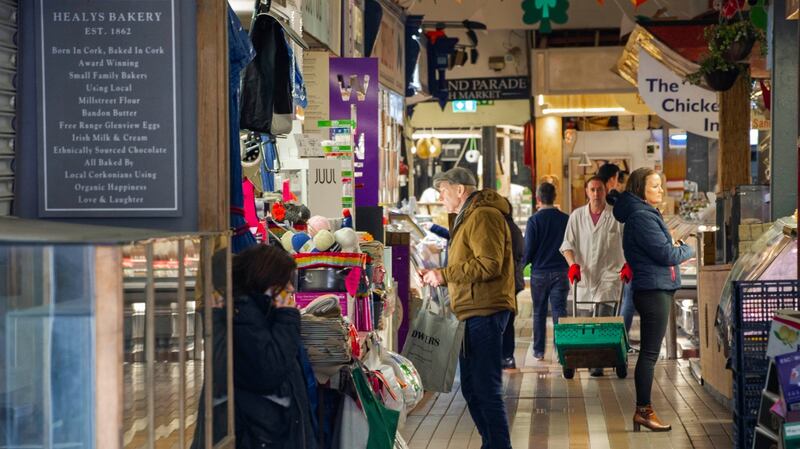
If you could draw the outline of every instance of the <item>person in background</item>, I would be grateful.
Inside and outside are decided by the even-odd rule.
[[[301,360],[300,314],[295,305],[293,281],[296,271],[296,265],[292,257],[282,249],[272,246],[258,245],[247,249],[235,256],[232,267],[234,306],[233,329],[234,384],[235,396],[235,429],[237,449],[248,449],[265,447],[287,449],[316,449],[316,443]]]
[[[514,262],[515,300],[517,295],[525,289],[525,284],[523,272],[524,267],[525,243],[522,233],[518,225],[514,222],[513,215],[513,207],[507,199],[509,209],[509,213],[504,216],[510,230]],[[514,356],[515,342],[515,331],[514,322],[516,314],[512,314],[506,327],[503,336],[503,369],[515,369],[516,365]]]
[[[622,287],[618,273],[625,263],[622,247],[622,225],[613,218],[611,206],[606,203],[605,185],[600,177],[594,176],[585,183],[586,194],[589,200],[588,204],[578,208],[571,214],[560,250],[569,265],[569,280],[575,290],[577,303],[595,303],[592,316],[606,316],[613,315],[614,307],[599,302],[616,302],[620,296]],[[591,376],[603,376],[603,368],[594,368],[590,370]]]
[[[212,415],[212,437],[215,445],[227,435],[228,407],[227,401],[216,401],[227,396],[227,326],[225,306],[225,299],[227,287],[227,245],[222,243],[223,239],[218,239],[214,245],[223,247],[213,253],[211,267],[212,281],[211,302],[212,311],[213,369],[212,386],[214,403]],[[190,449],[200,449],[205,447],[205,386],[204,384],[198,402],[198,409],[194,435]],[[196,324],[196,329],[203,329],[205,311],[202,290],[196,287],[197,318],[201,324]],[[197,285],[202,285],[202,279],[198,279]]]
[[[556,190],[552,183],[540,183],[537,189],[536,198],[538,211],[528,219],[525,235],[525,252],[522,267],[532,264],[530,283],[533,302],[533,355],[538,360],[543,360],[545,352],[547,308],[550,303],[553,323],[557,324],[560,317],[566,315],[566,301],[569,290],[569,284],[567,276],[568,266],[566,261],[559,250],[563,240],[569,218],[568,215],[555,208]]]
[[[621,170],[616,164],[610,163],[606,163],[598,169],[597,175],[606,186],[606,192],[609,197],[620,193],[624,191],[625,183],[627,172]],[[619,276],[623,282],[623,295],[620,313],[623,319],[627,335],[629,335],[635,312],[635,308],[633,304],[633,292],[631,288],[630,269],[626,262]]]
[[[459,320],[465,322],[463,347],[459,357],[462,393],[482,440],[482,447],[496,449],[511,449],[509,428],[502,390],[502,337],[510,316],[515,310],[512,239],[505,217],[510,212],[507,200],[492,190],[477,190],[474,176],[465,168],[457,167],[444,173],[435,184],[447,212],[458,213],[451,231],[446,268],[421,271],[423,282],[431,286],[447,285],[452,307]]]
[[[641,318],[641,347],[635,370],[636,410],[633,419],[633,431],[639,431],[641,426],[657,431],[668,431],[672,427],[659,419],[652,407],[651,396],[654,368],[659,356],[675,291],[681,286],[680,275],[677,265],[693,256],[693,249],[681,241],[674,242],[660,213],[655,207],[663,202],[664,192],[661,177],[651,168],[640,168],[632,173],[625,192],[613,199],[615,203],[613,211],[614,217],[626,226],[623,241],[624,254],[633,272],[634,305]]]

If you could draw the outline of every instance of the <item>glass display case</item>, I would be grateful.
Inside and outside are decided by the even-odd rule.
[[[763,231],[762,225],[770,221],[770,197],[769,186],[763,185],[743,185],[737,187],[735,196],[733,197],[730,226],[733,255],[734,260],[747,251],[750,242],[757,239]],[[758,229],[757,236],[752,234],[753,224]]]
[[[719,340],[727,352],[730,347],[732,310],[731,303],[733,295],[733,281],[797,279],[797,220],[794,215],[776,220],[751,246],[747,252],[743,253],[733,265],[723,288],[715,324]]]
[[[233,403],[227,399],[232,385],[232,358],[222,349],[229,338],[232,307],[229,284],[212,297],[212,254],[216,241],[229,241],[227,233],[185,235],[148,230],[79,225],[1,217],[0,222],[0,393],[0,448],[123,448],[188,447],[195,439],[201,447],[233,447]],[[230,256],[226,248],[221,270],[229,274]]]
[[[665,217],[666,224],[671,233],[674,240],[682,240],[693,249],[695,256],[681,263],[679,267],[681,278],[682,288],[687,288],[691,289],[696,288],[698,267],[699,243],[698,232],[701,227],[707,225],[694,221],[688,221],[677,215]]]

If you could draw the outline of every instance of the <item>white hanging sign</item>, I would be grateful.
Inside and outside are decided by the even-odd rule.
[[[320,215],[328,218],[341,216],[341,208],[343,191],[342,180],[342,164],[340,160],[334,159],[310,158],[309,160],[309,167],[307,175],[308,188],[307,193],[307,206],[313,215]]]
[[[694,134],[716,139],[719,135],[719,107],[717,93],[686,82],[679,76],[644,51],[639,50],[638,88],[640,96],[651,110],[674,127],[683,129]]]

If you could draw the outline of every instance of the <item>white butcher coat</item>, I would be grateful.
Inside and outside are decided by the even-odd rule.
[[[618,275],[625,262],[622,245],[623,225],[613,217],[613,207],[607,204],[596,226],[592,223],[588,204],[577,209],[570,215],[564,238],[560,250],[562,254],[567,250],[573,250],[575,261],[581,267],[581,281],[576,283],[578,302],[604,301],[619,301],[622,285]],[[588,306],[578,304],[580,308],[587,308]],[[570,299],[575,294],[571,290]]]

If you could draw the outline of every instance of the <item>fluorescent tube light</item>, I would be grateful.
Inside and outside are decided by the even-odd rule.
[[[479,133],[471,133],[467,132],[463,133],[449,132],[438,133],[422,132],[413,133],[412,138],[414,140],[425,138],[431,138],[435,137],[441,139],[457,139],[476,138],[480,138],[483,136]]]
[[[543,114],[578,114],[576,115],[585,114],[598,114],[620,112],[626,112],[625,108],[621,107],[611,107],[607,108],[547,108],[542,110]]]

